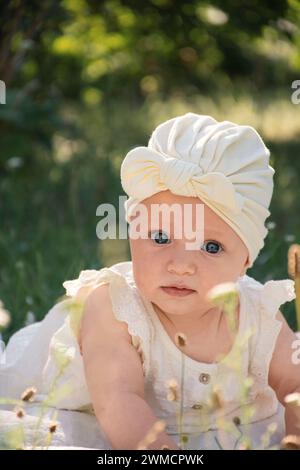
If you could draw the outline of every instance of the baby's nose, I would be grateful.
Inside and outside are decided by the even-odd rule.
[[[185,258],[183,257],[174,258],[168,262],[168,272],[173,273],[181,276],[187,274],[191,275],[195,273],[196,269],[196,266],[194,262],[189,256],[185,256]]]

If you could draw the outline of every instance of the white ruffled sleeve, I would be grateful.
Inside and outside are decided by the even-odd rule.
[[[250,345],[250,371],[254,376],[260,386],[268,386],[268,379],[269,367],[277,339],[283,323],[276,319],[277,312],[282,304],[295,299],[295,294],[294,281],[288,279],[275,281],[271,280],[262,284],[252,279],[249,287],[250,297],[253,309],[252,313],[254,317],[253,319],[254,329]]]
[[[59,402],[59,407],[77,409],[89,405],[91,402],[85,379],[84,368],[78,339],[84,303],[90,293],[97,287],[104,284],[109,284],[109,290],[113,312],[117,320],[126,322],[132,339],[132,343],[139,353],[145,377],[149,370],[150,346],[150,333],[151,325],[138,295],[136,295],[135,290],[127,281],[125,274],[112,267],[99,270],[85,270],[81,272],[78,278],[63,283],[69,300],[65,306],[68,314],[64,322],[51,339],[48,360],[43,370],[44,384],[47,390],[63,364],[64,370],[58,383],[68,383],[72,390],[70,394]]]

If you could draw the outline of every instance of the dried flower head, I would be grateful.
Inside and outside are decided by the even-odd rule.
[[[37,391],[35,387],[29,387],[23,393],[22,392],[21,399],[26,402],[34,400],[33,399],[33,398]]]
[[[166,382],[166,386],[168,390],[167,395],[167,400],[170,401],[178,401],[179,398],[178,385],[177,381],[175,379],[171,379]]]
[[[240,418],[237,416],[235,416],[232,421],[233,421],[233,422],[236,426],[240,426],[241,422]]]
[[[220,409],[224,407],[224,400],[221,391],[216,387],[214,387],[211,393],[210,398],[210,406],[214,409]]]
[[[51,434],[55,433],[56,429],[57,429],[58,423],[55,421],[53,421],[49,423],[48,429]]]
[[[289,247],[288,254],[288,272],[290,277],[294,279],[298,275],[299,277],[300,273],[300,245],[298,244],[294,244]]]
[[[175,342],[178,347],[185,347],[187,343],[187,339],[185,335],[182,333],[176,333],[175,338]]]
[[[22,419],[25,415],[26,414],[23,408],[18,406],[14,409],[15,414],[18,418]]]

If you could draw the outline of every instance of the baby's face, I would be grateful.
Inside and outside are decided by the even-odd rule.
[[[217,284],[225,282],[234,282],[247,271],[248,251],[244,243],[229,225],[204,203],[204,242],[199,248],[187,249],[187,243],[192,240],[184,238],[185,232],[180,240],[174,236],[174,221],[171,216],[169,233],[165,231],[161,232],[163,226],[161,219],[158,226],[151,226],[151,204],[180,204],[183,212],[183,204],[191,204],[192,212],[191,229],[196,230],[196,204],[203,204],[199,198],[179,196],[174,194],[167,190],[158,193],[144,200],[143,204],[147,207],[147,218],[150,235],[147,239],[138,238],[138,239],[129,238],[135,282],[142,295],[166,313],[182,315],[187,314],[200,314],[211,308],[212,304],[206,298],[208,291]],[[174,295],[174,291],[163,287],[180,283],[195,291],[186,295]]]

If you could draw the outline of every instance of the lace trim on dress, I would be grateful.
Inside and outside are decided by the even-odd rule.
[[[280,306],[285,302],[293,300],[295,296],[294,281],[288,279],[275,281],[272,280],[262,284],[246,275],[246,282],[249,288],[250,301],[253,307],[252,310],[253,313],[256,333],[252,342],[250,365],[250,371],[256,378],[257,385],[260,389],[263,386],[268,386],[268,379],[269,367],[276,341],[282,326],[281,321],[277,320],[276,316]]]

